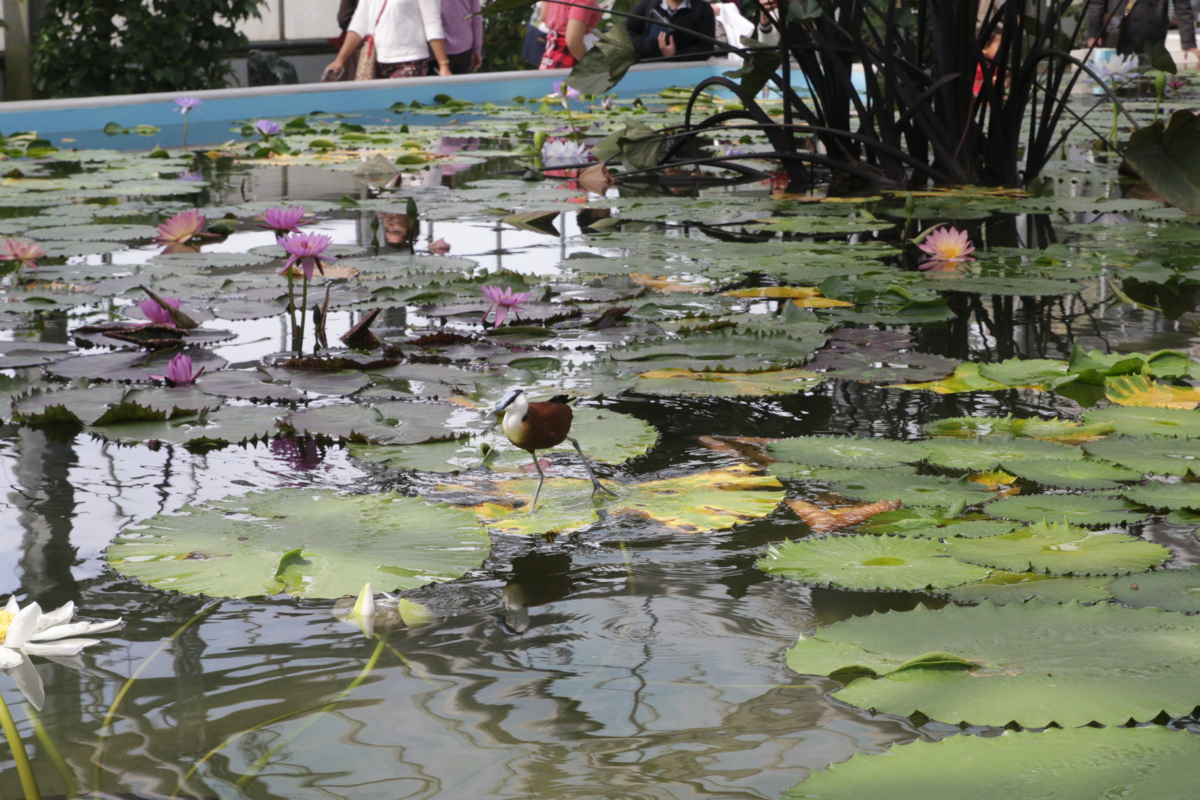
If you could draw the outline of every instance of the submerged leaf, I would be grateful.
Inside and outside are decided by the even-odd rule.
[[[924,444],[874,438],[819,436],[804,436],[780,440],[767,446],[767,450],[778,460],[829,468],[881,468],[921,461],[926,455]]]

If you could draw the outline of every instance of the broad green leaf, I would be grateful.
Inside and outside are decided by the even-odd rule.
[[[184,416],[159,422],[123,422],[119,424],[88,427],[88,432],[106,439],[124,444],[134,444],[155,441],[180,444],[196,449],[207,449],[228,444],[236,444],[256,439],[267,439],[279,434],[278,421],[285,411],[269,407],[237,406],[225,407],[195,415]]]
[[[984,512],[996,517],[1034,523],[1043,521],[1062,522],[1091,527],[1139,523],[1146,515],[1131,510],[1128,505],[1118,497],[1094,494],[1057,494],[1050,495],[1010,496],[995,501],[984,507]]]
[[[892,385],[884,388],[894,388],[910,390],[926,390],[941,394],[947,394],[978,391],[994,391],[1007,388],[1003,385],[980,375],[979,364],[971,362],[964,362],[957,367],[953,375],[945,379],[922,383]]]
[[[858,590],[888,590],[917,591],[933,588],[945,588],[984,578],[990,570],[967,565],[947,557],[941,543],[924,539],[878,536],[849,535],[805,539],[801,541],[787,541],[770,549],[757,563],[758,569],[806,583]]]
[[[1016,528],[1017,524],[997,520],[978,514],[947,519],[942,516],[939,509],[903,508],[874,516],[869,523],[860,528],[862,532],[874,534],[892,534],[901,536],[933,539],[952,538],[976,538],[999,535],[1010,532]]]
[[[1179,109],[1171,117],[1166,126],[1160,121],[1144,126],[1131,134],[1124,153],[1126,159],[1153,190],[1168,202],[1192,215],[1200,215],[1200,119],[1191,110]]]
[[[1126,534],[1097,533],[1062,523],[1040,522],[1007,534],[974,540],[948,540],[945,545],[948,554],[966,562],[1013,572],[1035,572],[1056,575],[1109,575],[1144,571],[1162,564],[1171,557],[1171,549]]]
[[[1123,604],[1137,608],[1153,607],[1168,611],[1192,613],[1200,612],[1200,566],[1193,566],[1189,569],[1164,569],[1149,573],[1113,578],[1108,585],[1108,589],[1115,598]]]
[[[1200,448],[1193,440],[1155,437],[1136,437],[1112,436],[1099,441],[1082,445],[1089,456],[1111,462],[1142,473],[1178,476],[1185,476],[1190,473],[1200,475]]]
[[[920,741],[895,746],[880,754],[857,753],[847,762],[832,765],[828,770],[811,772],[806,780],[785,792],[786,800],[861,800],[880,797],[889,800],[926,800],[958,798],[977,800],[1020,800],[1045,797],[1057,800],[1094,800],[1119,797],[1123,800],[1162,800],[1187,797],[1194,792],[1194,762],[1200,755],[1200,740],[1188,732],[1153,726],[1146,728],[1092,728],[1052,729],[1041,732],[1004,730],[999,736],[957,735],[936,742]]]
[[[1111,406],[1107,408],[1090,410],[1084,413],[1083,422],[1088,425],[1108,424],[1114,427],[1116,433],[1126,436],[1176,436],[1200,438],[1200,411],[1179,409]]]
[[[584,94],[597,95],[606,93],[618,84],[632,65],[638,63],[639,59],[624,21],[619,21],[606,30],[598,34],[598,41],[575,66],[567,80],[567,84]]]
[[[1068,375],[1068,364],[1062,361],[1043,359],[1019,359],[1015,358],[996,363],[981,364],[978,371],[981,376],[1005,386],[1028,386],[1039,387],[1048,385]]]
[[[471,513],[396,494],[345,496],[323,489],[277,489],[272,492],[184,507],[178,514],[161,515],[126,529],[108,549],[108,560],[117,571],[159,588],[194,594],[236,597],[268,596],[282,592],[305,597],[333,598],[357,594],[366,582],[383,591],[418,588],[429,583],[454,579],[479,566],[488,555],[489,539]]]
[[[1082,452],[1077,448],[1034,439],[1022,439],[1010,437],[993,437],[964,440],[943,437],[923,443],[928,453],[927,458],[930,463],[946,468],[962,470],[985,470],[994,468],[1003,463],[1047,459],[1082,460]]]
[[[917,474],[913,468],[900,467],[877,470],[864,469],[852,470],[816,470],[806,474],[810,479],[829,483],[832,490],[845,496],[868,502],[883,500],[898,500],[907,506],[937,506],[948,507],[960,501],[969,504],[983,503],[995,496],[986,486],[964,480]],[[793,474],[786,463],[771,464],[772,473],[786,476]]]
[[[1184,483],[1166,484],[1152,481],[1143,486],[1131,487],[1123,491],[1124,496],[1136,503],[1156,509],[1174,510],[1183,508],[1195,510],[1200,510],[1200,483]]]
[[[994,572],[982,581],[950,589],[946,593],[954,602],[976,604],[988,601],[998,606],[1014,602],[1020,603],[1035,599],[1051,603],[1065,603],[1069,602],[1090,603],[1098,602],[1109,597],[1107,576],[1066,577],[1027,572]]]
[[[1086,490],[1112,490],[1121,488],[1119,481],[1139,481],[1142,474],[1111,465],[1087,460],[1039,459],[1035,460],[1004,462],[1003,469],[1019,477],[1042,485],[1056,488]]]
[[[859,678],[835,693],[836,699],[884,713],[908,716],[918,712],[942,722],[1000,726],[1013,722],[1026,727],[1077,726],[1093,722],[1115,726],[1130,720],[1150,720],[1165,711],[1171,717],[1190,714],[1196,703],[1196,687],[1200,682],[1200,619],[1153,609],[1134,610],[1112,605],[1051,604],[1035,600],[998,607],[988,602],[969,608],[949,606],[935,612],[922,607],[912,611],[880,614],[838,622],[801,641],[787,653],[788,667],[803,675],[831,675],[852,666],[885,677]],[[932,651],[947,651],[978,665],[974,670],[907,669],[893,676],[888,675],[911,658]]]
[[[769,444],[767,448],[771,455],[780,460],[827,468],[880,468],[921,461],[926,455],[924,444],[875,438],[807,436],[785,439]]]

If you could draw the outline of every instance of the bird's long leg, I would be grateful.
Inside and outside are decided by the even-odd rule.
[[[536,453],[531,451],[531,455],[536,469],[539,475],[539,482],[532,502],[527,513],[533,513],[537,503],[544,480],[544,474],[540,466]]]
[[[581,448],[577,440],[571,437],[566,437],[567,441],[570,441],[580,456],[593,485],[592,497],[599,493],[615,498],[617,494],[611,490],[603,486],[598,480],[593,470],[589,460],[583,453]]]

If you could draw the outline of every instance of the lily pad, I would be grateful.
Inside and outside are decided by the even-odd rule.
[[[990,576],[978,582],[953,588],[947,591],[947,595],[955,602],[977,604],[987,601],[999,606],[1014,602],[1019,603],[1035,600],[1052,603],[1065,603],[1069,602],[1094,603],[1109,598],[1108,577],[1063,577],[1030,572],[993,572]]]
[[[124,530],[107,550],[110,564],[119,572],[159,588],[194,594],[234,597],[267,596],[283,592],[301,597],[334,598],[356,594],[368,581],[377,590],[413,589],[434,582],[452,580],[479,566],[489,553],[488,536],[469,512],[395,494],[343,496],[329,490],[277,489],[273,492],[185,507],[175,514],[158,516]]]
[[[1060,800],[1093,800],[1118,796],[1124,800],[1162,800],[1187,797],[1194,791],[1194,761],[1200,754],[1200,742],[1193,734],[1154,726],[1146,728],[1093,728],[1053,729],[1041,732],[1007,730],[998,736],[955,736],[935,742],[919,741],[896,746],[879,755],[859,753],[846,762],[832,765],[827,771],[813,771],[806,780],[784,793],[787,800],[855,800],[886,797],[890,800],[929,800],[933,798],[972,798],[976,800],[1010,800],[1039,797]]]
[[[987,505],[983,510],[990,515],[1001,518],[1033,523],[1042,521],[1063,522],[1090,527],[1129,524],[1136,524],[1145,518],[1144,514],[1132,511],[1120,497],[1095,494],[1055,494],[1005,497]]]
[[[1167,484],[1151,482],[1143,486],[1127,488],[1123,493],[1128,499],[1141,505],[1157,509],[1177,510],[1182,508],[1200,510],[1200,483],[1185,483]]]
[[[1083,446],[1088,455],[1148,474],[1183,476],[1200,473],[1200,444],[1195,440],[1152,437],[1123,437],[1109,437]]]
[[[908,506],[935,506],[948,507],[959,502],[969,504],[982,503],[994,496],[990,489],[980,484],[964,480],[917,474],[914,469],[901,467],[882,470],[819,470],[810,473],[807,477],[829,483],[831,490],[848,497],[868,502],[883,500],[897,500]],[[791,474],[787,464],[777,463],[770,466],[774,474],[787,475]]]
[[[1106,422],[1097,422],[1084,425],[1066,420],[1024,419],[1007,417],[966,417],[941,419],[927,424],[922,428],[928,436],[951,436],[967,438],[971,437],[1004,434],[1048,440],[1068,445],[1091,441],[1113,432],[1115,426]]]
[[[1092,490],[1110,490],[1122,488],[1119,481],[1139,481],[1142,474],[1107,464],[1084,460],[1071,461],[1062,459],[1037,459],[1035,460],[1004,462],[1003,469],[1021,478],[1046,486],[1065,489]]]
[[[1200,679],[1200,619],[1153,609],[1133,610],[1109,604],[1053,604],[1033,600],[999,607],[989,602],[973,607],[948,606],[935,612],[926,608],[854,618],[830,626],[801,641],[787,653],[788,666],[798,674],[819,675],[871,673],[882,677],[857,678],[835,694],[838,700],[885,713],[909,716],[917,712],[943,722],[1001,726],[1014,722],[1024,727],[1077,726],[1095,722],[1107,725],[1152,719],[1164,712],[1174,717],[1190,714],[1197,702]],[[934,653],[942,656],[936,665],[922,666]]]
[[[866,468],[882,468],[920,461],[927,455],[923,444],[875,438],[807,436],[784,439],[767,446],[768,452],[779,460],[835,469]]]
[[[446,424],[457,409],[455,405],[436,403],[388,403],[386,407],[374,408],[356,405],[329,406],[292,413],[284,420],[285,424],[300,433],[339,441],[382,444],[416,444],[454,437],[454,431]]]
[[[278,409],[249,406],[222,407],[214,411],[164,420],[143,422],[123,421],[118,424],[96,425],[87,429],[91,434],[124,444],[134,444],[154,441],[184,445],[190,448],[209,449],[230,444],[237,444],[252,440],[269,438],[279,433],[278,420],[281,413]]]
[[[754,475],[750,467],[738,466],[682,477],[635,484],[610,485],[618,496],[599,505],[592,498],[590,481],[547,478],[535,511],[528,514],[527,509],[537,484],[536,480],[505,481],[496,487],[500,495],[473,506],[474,510],[488,527],[507,533],[529,535],[573,531],[593,524],[598,520],[597,509],[603,507],[610,517],[624,515],[648,520],[675,532],[692,533],[726,528],[770,514],[784,496],[783,488],[774,477]],[[453,491],[460,487],[442,486],[439,491]]]
[[[985,470],[995,468],[1001,464],[1035,459],[1039,460],[1050,459],[1082,459],[1082,452],[1076,447],[1070,447],[1036,439],[1021,439],[1013,437],[966,439],[939,438],[925,442],[929,462],[946,468],[964,470]]]
[[[1087,424],[1112,424],[1116,433],[1126,436],[1174,436],[1200,438],[1200,411],[1194,410],[1144,407],[1127,407],[1112,406],[1102,409],[1085,411],[1082,419]]]
[[[885,590],[918,591],[933,588],[945,588],[983,579],[991,570],[965,564],[947,556],[941,544],[935,541],[895,537],[851,535],[788,541],[770,549],[757,563],[758,569],[809,584],[828,585],[855,590]]]
[[[1115,598],[1123,604],[1137,608],[1152,607],[1168,611],[1192,613],[1200,612],[1200,566],[1194,566],[1189,569],[1165,569],[1134,576],[1114,578],[1108,585],[1108,589]]]
[[[946,551],[952,556],[966,562],[1013,572],[1035,572],[1056,575],[1106,575],[1139,572],[1163,565],[1171,556],[1171,549],[1127,534],[1098,533],[1063,523],[1040,522],[1013,532],[984,539],[946,541]]]
[[[702,371],[674,368],[664,368],[640,374],[632,389],[635,393],[664,395],[721,397],[762,396],[797,393],[816,386],[825,379],[815,372],[796,369],[746,373],[714,371]]]
[[[904,508],[876,515],[869,524],[862,527],[862,532],[880,535],[885,534],[932,539],[953,538],[978,538],[1008,533],[1016,528],[1017,524],[992,519],[978,514],[960,518],[944,519],[935,509],[913,508]]]

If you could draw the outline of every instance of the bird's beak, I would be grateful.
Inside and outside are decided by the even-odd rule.
[[[521,390],[510,390],[500,401],[487,412],[486,416],[495,416],[505,409],[521,394]]]

